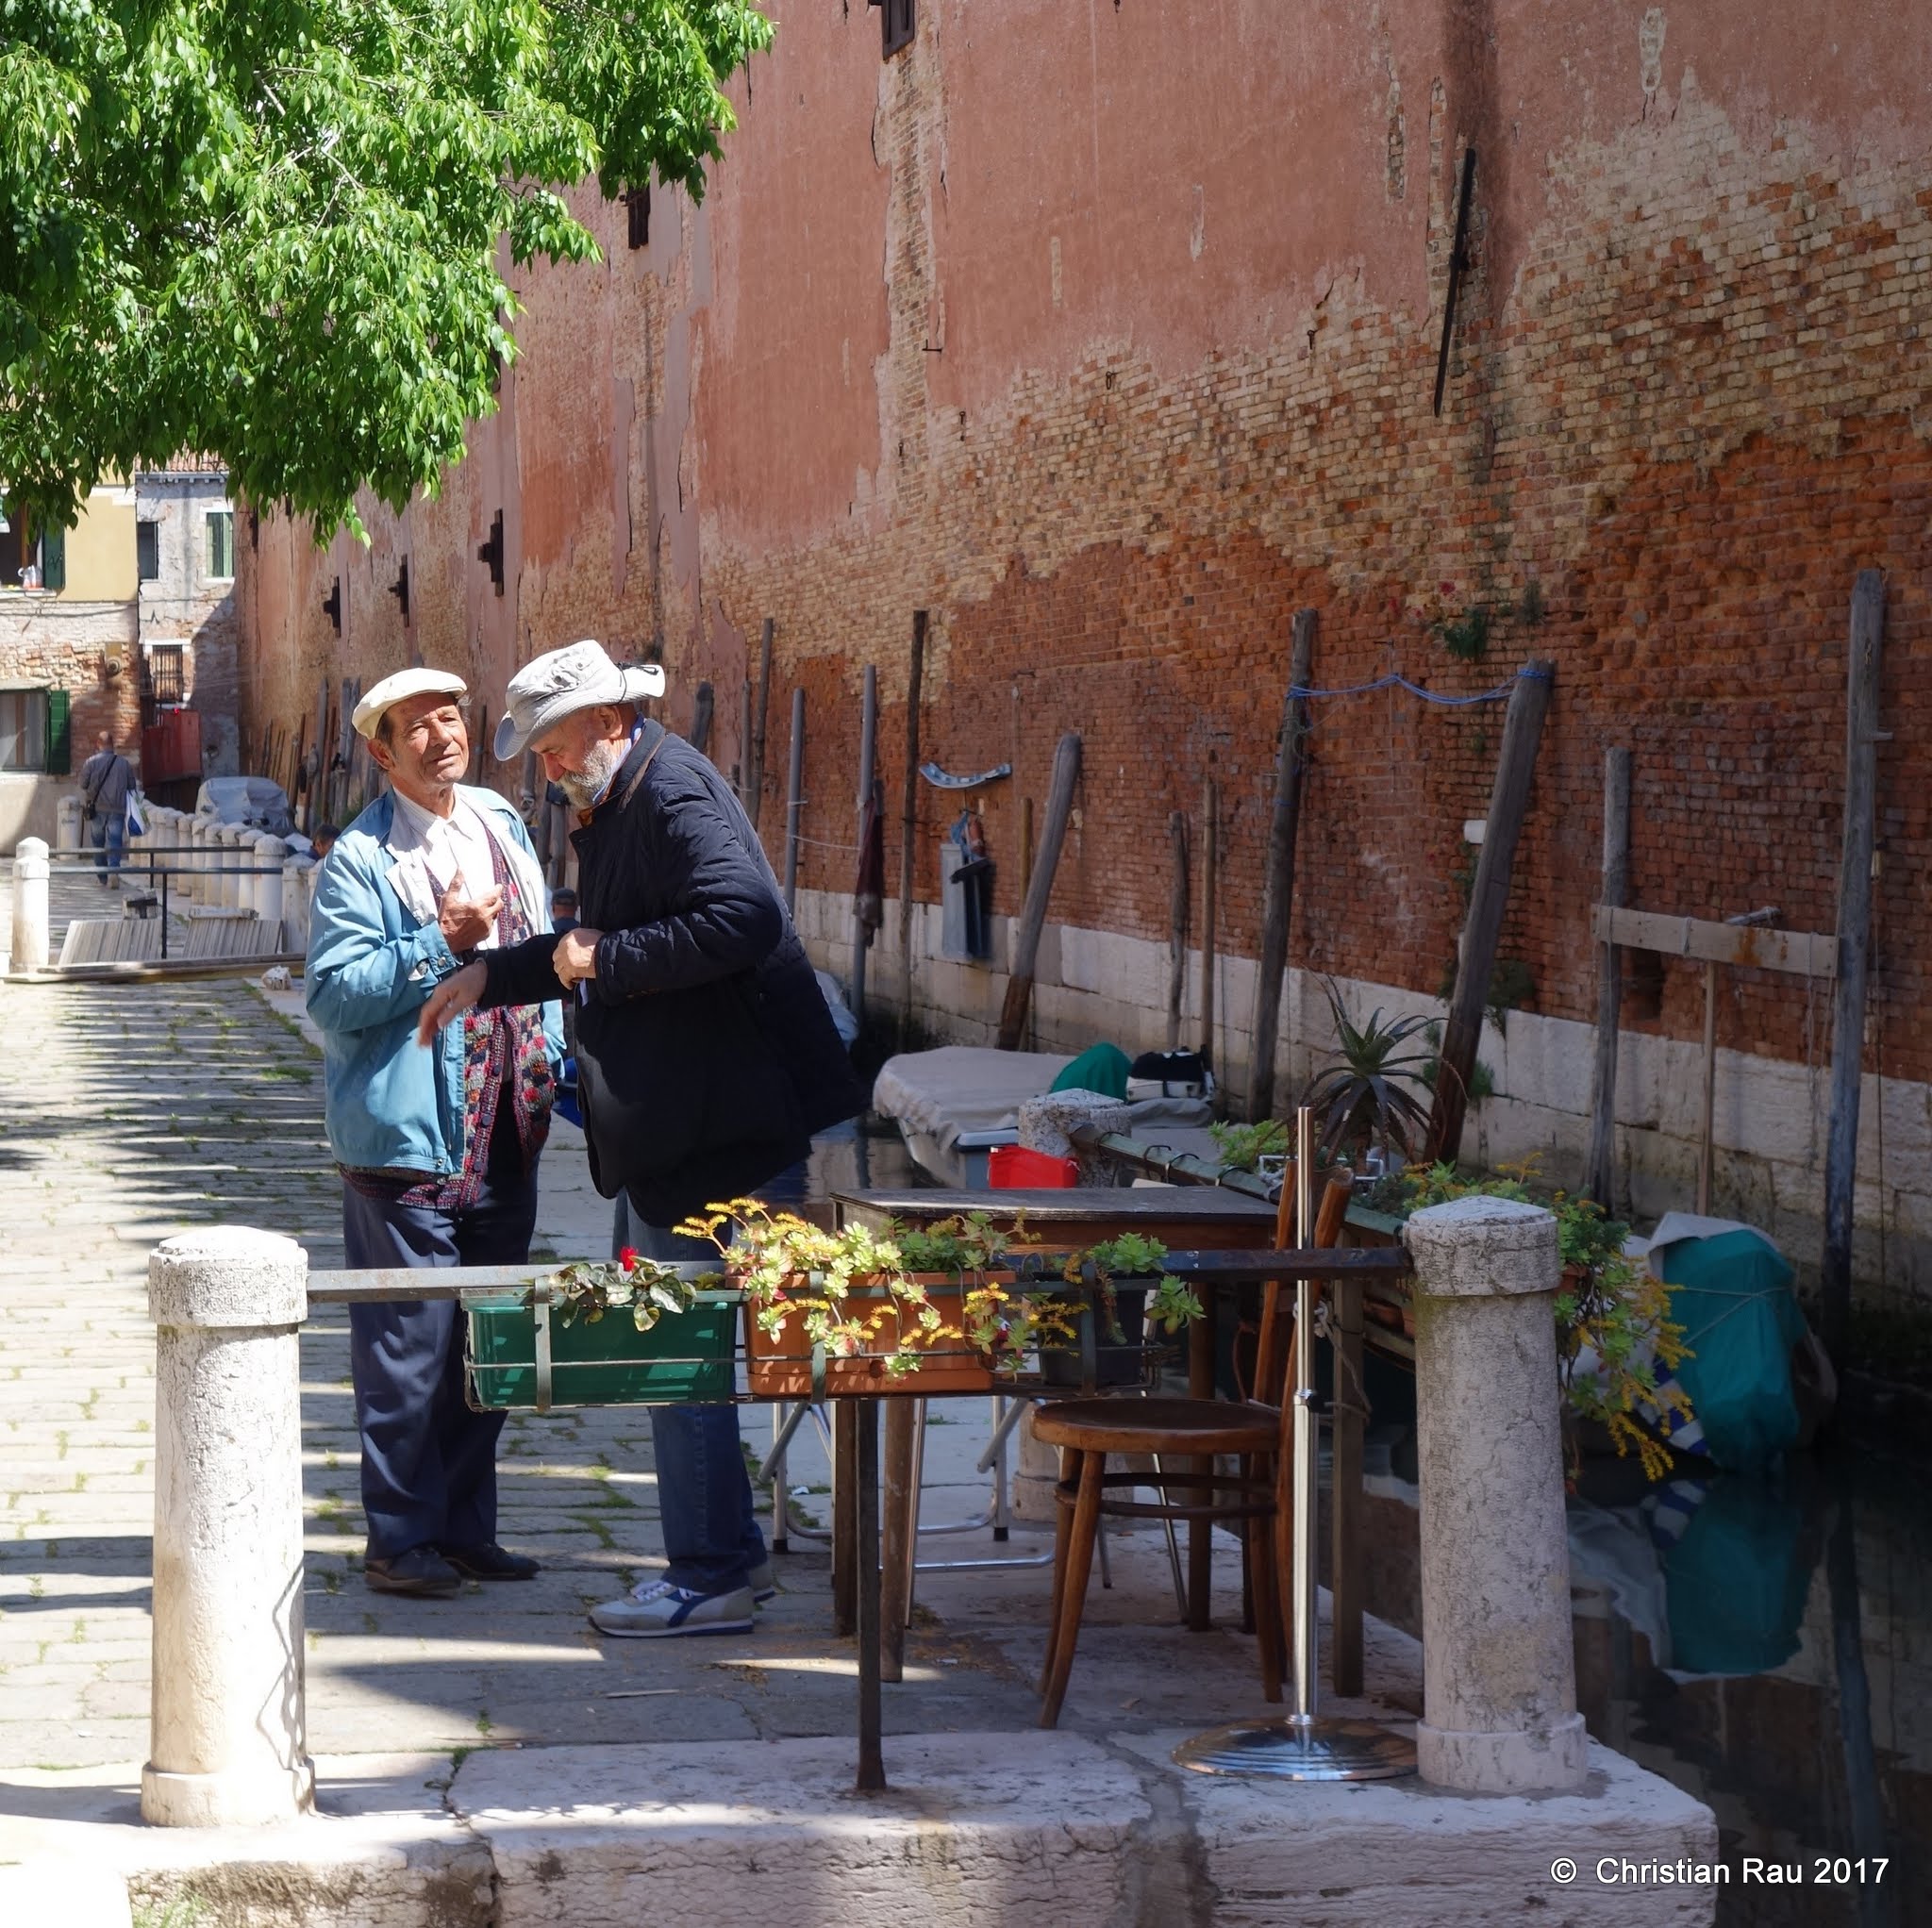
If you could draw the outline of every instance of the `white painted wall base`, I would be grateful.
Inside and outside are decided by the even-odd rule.
[[[1820,1002],[1813,1062],[1794,1063],[1719,1049],[1716,1078],[1714,1210],[1763,1226],[1807,1277],[1819,1259],[1829,1074],[1829,1009]],[[1854,1262],[1863,1305],[1901,1306],[1932,1302],[1932,1085],[1867,1075],[1861,1109]],[[1464,1156],[1491,1168],[1535,1158],[1546,1179],[1571,1185],[1580,1177],[1588,1128],[1594,1029],[1584,1022],[1512,1012],[1506,1033],[1485,1026],[1479,1055],[1495,1074],[1496,1095],[1470,1112]],[[1039,1048],[1070,1051],[1108,1039],[1131,1054],[1166,1045],[1167,954],[1164,942],[1049,923],[1038,954],[1033,1024]],[[1702,1045],[1627,1031],[1622,1035],[1617,1115],[1626,1211],[1640,1225],[1694,1203],[1701,1096]],[[920,904],[913,916],[914,1019],[937,1042],[992,1043],[1005,993],[1011,920],[996,919],[992,961],[975,965],[939,957],[940,910]],[[1285,985],[1275,1107],[1284,1111],[1332,1042],[1332,1024],[1319,975],[1291,969]],[[1255,960],[1224,954],[1216,959],[1214,1061],[1224,1087],[1239,1099],[1248,1076]],[[796,922],[816,962],[850,983],[851,899],[841,892],[800,891]],[[891,900],[868,963],[868,1003],[874,1020],[892,1020],[903,996],[896,899]],[[1354,1014],[1445,1013],[1442,1002],[1424,993],[1347,978],[1340,984]],[[1190,952],[1181,1042],[1201,1043],[1199,950]]]

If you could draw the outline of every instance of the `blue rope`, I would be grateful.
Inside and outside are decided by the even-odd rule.
[[[1352,696],[1397,687],[1430,704],[1444,706],[1465,706],[1501,700],[1508,696],[1515,681],[1526,678],[1549,680],[1551,672],[1525,664],[1509,682],[1482,692],[1465,695],[1451,695],[1432,690],[1393,673],[1361,685],[1329,689],[1292,686],[1288,693],[1291,699],[1311,700]]]

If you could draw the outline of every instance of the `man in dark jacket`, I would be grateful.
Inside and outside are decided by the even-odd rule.
[[[488,954],[444,982],[423,1010],[423,1039],[467,1007],[540,1002],[561,995],[575,1004],[580,1090],[591,1174],[600,1193],[625,1201],[630,1243],[653,1257],[709,1255],[675,1239],[669,1228],[712,1202],[764,1189],[768,1197],[807,1156],[812,1134],[859,1111],[865,1101],[755,831],[724,778],[703,755],[638,712],[641,698],[662,691],[662,671],[617,668],[598,643],[585,641],[537,658],[512,680],[493,749],[501,761],[533,749],[575,809],[581,924],[563,935]],[[743,1630],[770,1583],[732,1405],[652,1409],[667,1576],[592,1612],[605,1632],[638,1637]]]

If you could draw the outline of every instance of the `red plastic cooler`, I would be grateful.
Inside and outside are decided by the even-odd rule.
[[[993,1147],[988,1153],[988,1183],[993,1189],[1070,1188],[1079,1185],[1078,1162],[1074,1157],[1047,1155],[1013,1144]]]

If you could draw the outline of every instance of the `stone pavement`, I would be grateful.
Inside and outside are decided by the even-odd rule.
[[[236,977],[137,986],[0,986],[0,1915],[11,1882],[118,1870],[151,1921],[212,1928],[477,1928],[742,1919],[805,1924],[925,1920],[974,1928],[1051,1902],[1067,1923],[1358,1921],[1375,1928],[1484,1920],[1507,1848],[1510,1884],[1542,1905],[1551,1852],[1593,1842],[1707,1854],[1708,1811],[1602,1751],[1589,1801],[1469,1804],[1419,1790],[1345,1790],[1282,1808],[1274,1787],[1199,1783],[1165,1764],[1178,1735],[1261,1710],[1251,1641],[1237,1634],[1236,1562],[1217,1562],[1216,1633],[1179,1631],[1161,1541],[1151,1532],[1113,1538],[1113,1587],[1094,1587],[1059,1736],[1034,1727],[1048,1576],[1039,1568],[924,1574],[903,1685],[885,1689],[889,1797],[854,1807],[849,1790],[856,1650],[830,1634],[827,1556],[806,1542],[780,1566],[785,1589],[750,1637],[658,1643],[600,1640],[584,1611],[661,1560],[647,1414],[626,1409],[512,1417],[502,1452],[502,1538],[544,1559],[540,1580],[424,1604],[375,1596],[362,1586],[357,1452],[342,1314],[319,1306],[303,1338],[308,1720],[323,1819],[258,1833],[141,1828],[138,1774],[147,1749],[154,1354],[143,1287],[152,1244],[197,1224],[248,1222],[296,1236],[319,1269],[340,1265],[339,1190],[321,1131],[320,1064],[296,1018]],[[579,1136],[561,1127],[545,1155],[540,1240],[552,1255],[608,1251],[608,1207],[590,1190]],[[988,1411],[973,1400],[937,1410],[927,1454],[929,1520],[975,1511],[985,1488],[969,1474]],[[1386,1707],[1420,1708],[1415,1643],[1372,1621],[1366,1669]],[[1666,1907],[1634,1890],[1647,1925],[1707,1920],[1707,1893],[1686,1888]],[[808,1509],[824,1506],[824,1459],[805,1433],[792,1471]],[[1567,1920],[1635,1921],[1624,1894],[1603,1895]],[[991,1550],[981,1533],[926,1543],[951,1558]],[[1333,1854],[1343,1852],[1360,1885],[1336,1890]],[[4,1864],[53,1854],[38,1876]],[[824,1150],[848,1168],[863,1145]]]
[[[340,1266],[339,1189],[322,1137],[320,1066],[293,1019],[274,1011],[245,978],[126,987],[0,986],[0,1100],[8,1122],[0,1163],[0,1773],[139,1764],[146,1750],[153,1341],[143,1305],[147,1251],[172,1233],[213,1222],[260,1224],[296,1237],[320,1269]],[[309,1723],[315,1753],[335,1755],[532,1744],[836,1735],[850,1727],[853,1649],[830,1639],[827,1554],[802,1538],[781,1568],[785,1589],[750,1637],[660,1643],[599,1640],[584,1612],[661,1562],[647,1413],[618,1409],[510,1417],[501,1454],[502,1539],[544,1560],[544,1574],[527,1587],[472,1587],[451,1603],[397,1602],[363,1587],[357,1450],[342,1311],[319,1305],[303,1338]],[[905,1728],[1028,1725],[1047,1575],[1030,1567],[1008,1574],[924,1575],[907,1685],[889,1695],[889,1722]],[[608,1250],[608,1207],[590,1190],[579,1135],[561,1124],[544,1158],[540,1248],[569,1255]],[[1144,1586],[1120,1585],[1100,1603],[1067,1720],[1077,1726],[1089,1683],[1108,1675],[1108,1619],[1158,1625],[1173,1612],[1164,1562],[1151,1536],[1121,1543],[1125,1571],[1144,1567]],[[969,1463],[985,1438],[988,1405],[976,1400],[936,1410],[928,1451],[928,1518],[958,1518],[984,1503]],[[794,1450],[792,1478],[805,1516],[823,1515],[829,1472],[809,1427]],[[1195,1644],[1224,1648],[1233,1682],[1249,1680],[1248,1641],[1219,1634]],[[957,1558],[988,1547],[986,1534],[927,1542],[926,1553]],[[747,1412],[746,1438],[762,1448],[771,1423],[763,1409]],[[1010,1553],[1041,1544],[1017,1531]]]

